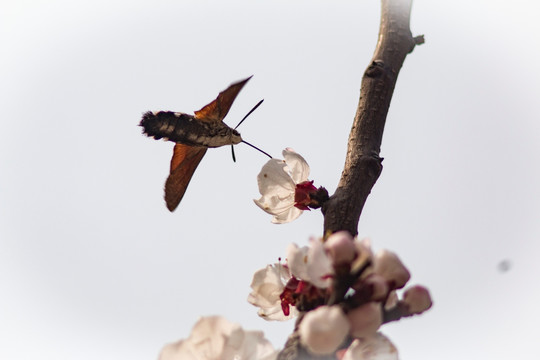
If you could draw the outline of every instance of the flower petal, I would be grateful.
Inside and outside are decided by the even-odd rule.
[[[159,360],[198,360],[199,358],[189,342],[186,340],[179,340],[179,341],[165,345],[161,351],[159,356]]]
[[[294,194],[290,193],[288,197],[281,197],[273,195],[263,195],[260,199],[256,200],[254,199],[256,205],[266,212],[272,215],[280,214],[287,211],[294,206]]]
[[[294,193],[296,184],[286,170],[287,164],[282,160],[274,159],[270,159],[263,167],[257,177],[259,191],[263,196],[268,195],[272,196],[287,197],[289,194]]]
[[[297,278],[305,281],[309,281],[308,270],[307,272],[308,250],[307,246],[300,248],[294,242],[288,245],[286,253],[286,258],[289,270],[291,275]]]
[[[273,320],[282,321],[287,320],[297,315],[297,311],[291,312],[288,317],[283,314],[280,296],[284,289],[286,283],[290,277],[288,269],[279,263],[273,265],[269,265],[265,268],[259,270],[254,274],[251,286],[253,290],[248,297],[248,302],[255,306],[259,307],[258,315],[266,320]]]
[[[383,249],[376,254],[374,261],[374,272],[384,277],[394,289],[402,288],[410,280],[410,274],[407,268],[403,264],[397,255],[393,252]]]
[[[333,269],[331,261],[324,248],[322,241],[312,238],[310,241],[310,245],[299,248],[296,244],[292,243],[287,247],[287,262],[292,276],[293,276],[301,280],[309,282],[315,286],[321,288],[327,288],[331,283],[331,279],[330,277],[333,273]]]
[[[286,148],[282,153],[291,176],[293,180],[296,184],[303,182],[307,180],[310,172],[309,166],[303,157],[297,153],[291,148]]]
[[[351,325],[351,336],[357,338],[372,336],[374,335],[382,324],[383,319],[382,316],[382,311],[380,302],[370,302],[351,310],[347,315]]]
[[[303,211],[293,206],[291,207],[285,211],[275,215],[274,216],[273,220],[272,218],[272,223],[280,224],[285,223],[291,222],[297,218],[301,215]]]
[[[349,232],[345,231],[340,231],[335,233],[334,233],[328,237],[324,245],[324,246],[332,260],[332,264],[337,265],[350,264],[357,256],[357,250],[354,241],[354,239]]]
[[[327,253],[321,240],[320,239],[312,238],[310,240],[310,244],[308,252],[308,260],[307,269],[310,282],[317,287],[322,288],[326,288],[331,285],[331,276],[334,272],[331,260]]]
[[[354,340],[344,355],[342,360],[399,360],[398,353],[396,348],[388,338],[380,333],[378,333],[373,336],[366,338]]]
[[[269,341],[265,339],[262,332],[258,331],[246,331],[238,324],[230,322],[224,318],[219,316],[202,317],[194,326],[188,339],[179,341],[175,343],[166,345],[161,352],[159,360],[235,360],[239,359],[246,360],[276,360],[277,353],[273,348]]]
[[[299,326],[298,330],[301,343],[312,353],[318,355],[332,354],[345,339],[349,331],[349,323],[346,316],[338,305],[332,306],[321,306],[314,310],[307,312]]]
[[[219,358],[225,346],[228,336],[236,330],[240,328],[240,324],[235,324],[220,316],[209,316],[200,318],[198,322],[194,326],[188,339],[193,345],[198,354],[205,354],[210,359],[215,358]]]

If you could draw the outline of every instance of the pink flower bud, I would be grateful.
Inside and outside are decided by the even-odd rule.
[[[321,306],[316,309],[307,313],[300,324],[298,329],[301,343],[312,353],[316,355],[321,355],[330,354],[336,351],[339,346],[345,339],[349,331],[349,321],[339,306]]]
[[[410,273],[395,253],[387,250],[382,250],[375,255],[374,266],[374,272],[384,277],[389,284],[391,288],[396,289],[402,288],[407,283],[410,278]]]
[[[376,333],[383,322],[381,304],[377,302],[370,302],[351,310],[347,315],[350,323],[351,337],[360,338],[370,336]]]
[[[427,310],[432,306],[432,301],[428,289],[420,285],[416,285],[408,289],[404,292],[403,299],[403,303],[408,304],[408,309],[411,314],[419,314]]]
[[[355,245],[354,240],[350,233],[346,231],[341,231],[333,234],[329,236],[325,243],[325,247],[332,260],[334,266],[349,264],[354,260],[357,254],[357,250]]]
[[[388,285],[386,281],[381,275],[375,274],[370,274],[364,281],[366,285],[371,286],[372,292],[371,300],[376,301],[381,301],[386,298],[388,293],[389,289]]]

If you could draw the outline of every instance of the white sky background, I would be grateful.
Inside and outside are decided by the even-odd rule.
[[[233,126],[262,97],[266,102],[239,128],[244,138],[277,157],[285,146],[293,147],[311,163],[311,178],[333,193],[342,170],[348,134],[357,104],[361,77],[372,56],[378,31],[380,1],[60,1],[2,0],[0,12],[0,359],[155,360],[163,344],[186,336],[200,315],[221,314],[249,329],[262,329],[277,348],[282,346],[294,323],[269,323],[257,317],[255,308],[246,303],[252,272],[282,257],[289,242],[305,245],[309,236],[322,234],[322,216],[318,210],[303,214],[295,223],[277,226],[251,202],[258,196],[256,176],[267,158],[244,145],[236,146],[237,163],[232,162],[229,148],[211,149],[201,163],[177,212],[169,214],[161,195],[173,146],[144,137],[137,123],[146,110],[194,111],[205,105],[232,82],[254,74],[237,99],[225,122]],[[367,202],[360,224],[360,235],[371,237],[376,249],[385,248],[398,252],[413,274],[412,282],[429,286],[436,304],[430,313],[383,327],[400,351],[402,359],[538,359],[540,216],[540,131],[538,98],[540,93],[540,5],[535,1],[414,1],[411,24],[413,35],[424,34],[427,41],[406,58],[392,101],[382,146],[384,171]],[[498,271],[499,262],[510,261],[510,271]]]

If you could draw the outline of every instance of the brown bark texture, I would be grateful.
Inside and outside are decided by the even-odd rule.
[[[321,209],[324,215],[324,233],[328,234],[342,230],[349,231],[352,235],[356,235],[360,216],[366,200],[379,176],[382,170],[382,158],[379,157],[382,138],[387,115],[397,78],[406,56],[414,49],[415,45],[423,42],[423,37],[413,38],[409,26],[411,4],[412,0],[382,0],[381,18],[377,45],[371,62],[364,73],[361,85],[360,98],[348,142],[348,146],[345,164],[339,184],[335,192]]]
[[[423,43],[423,36],[413,38],[410,30],[409,23],[412,0],[381,0],[382,7],[378,41],[373,57],[362,78],[360,97],[357,110],[349,137],[345,164],[339,184],[335,192],[322,206],[324,217],[324,235],[345,229],[353,235],[357,235],[358,222],[365,202],[382,170],[382,159],[379,155],[386,118],[399,72],[408,53],[412,52],[415,45]],[[302,345],[297,331],[298,325],[302,320],[301,315],[297,321],[295,330],[278,356],[278,360],[305,360],[309,359],[326,360],[336,359],[335,354],[323,356],[313,356]],[[352,339],[347,339],[341,348],[346,348]],[[390,316],[386,321],[396,320]]]

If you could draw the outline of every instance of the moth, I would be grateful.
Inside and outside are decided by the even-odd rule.
[[[148,112],[144,113],[140,125],[143,129],[143,133],[157,140],[162,139],[175,142],[170,167],[170,173],[165,184],[165,192],[164,196],[167,208],[172,212],[177,208],[197,167],[208,149],[228,145],[235,145],[241,142],[254,146],[242,140],[238,131],[226,125],[223,121],[238,94],[251,77],[232,84],[218,95],[217,98],[199,110],[194,112],[194,115],[178,112],[166,111]],[[244,117],[240,123],[261,104],[262,100]]]

